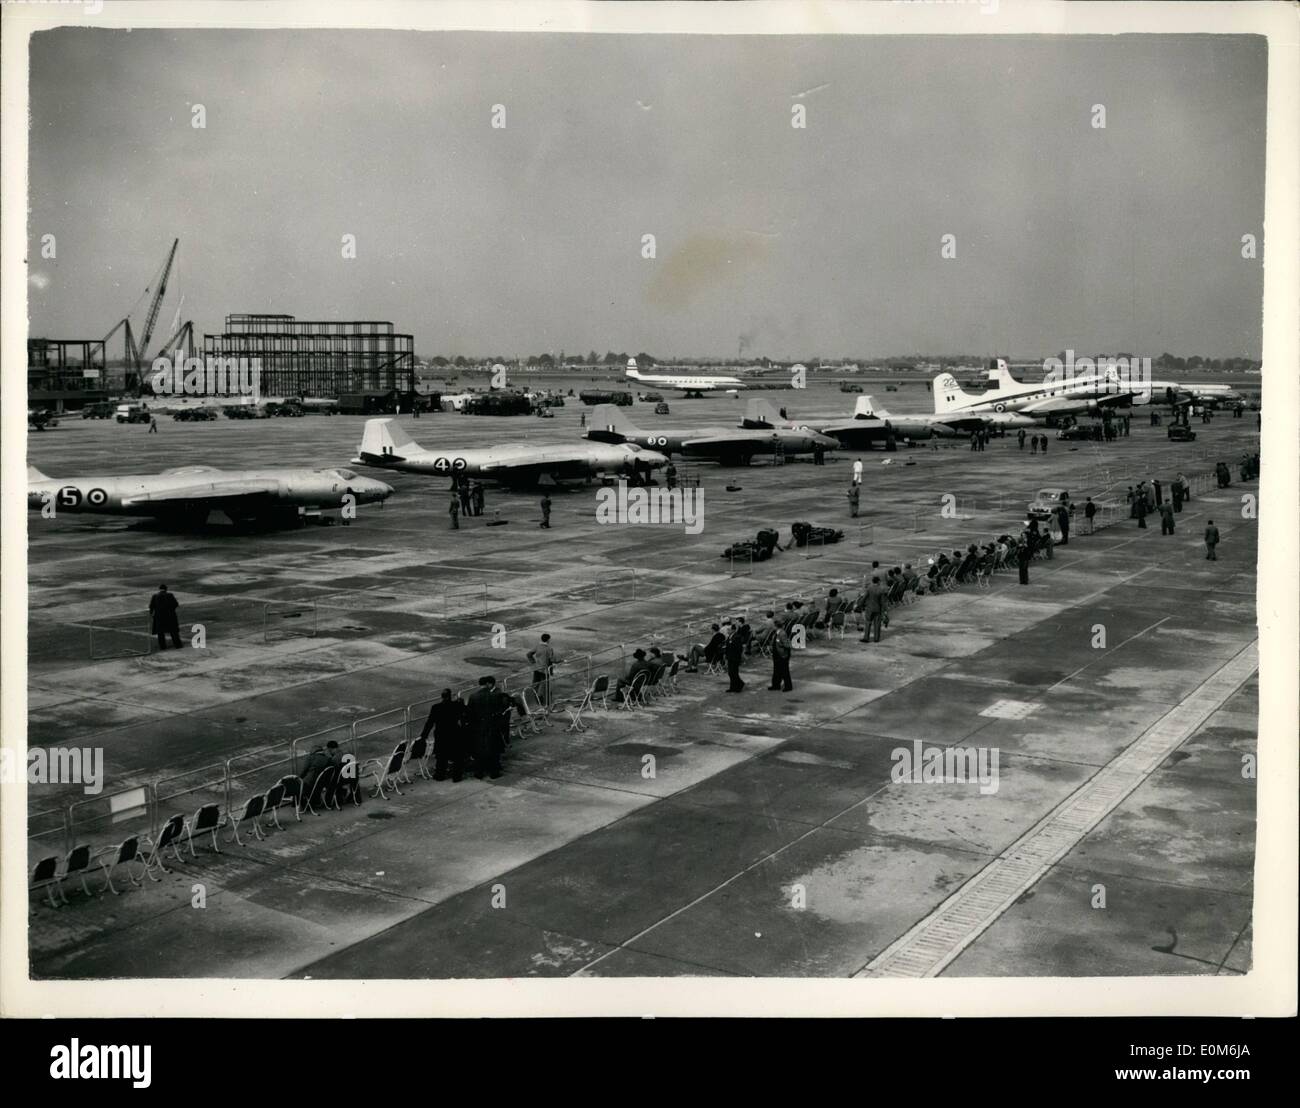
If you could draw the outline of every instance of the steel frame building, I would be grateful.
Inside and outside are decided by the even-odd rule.
[[[110,383],[107,378],[104,340],[28,338],[27,343],[28,361],[27,372],[28,406],[51,408],[57,412],[76,409],[107,398]]]
[[[336,398],[342,394],[376,390],[412,394],[415,383],[415,360],[412,334],[395,333],[392,321],[305,321],[288,314],[227,314],[222,333],[204,335],[204,357],[259,359],[261,368],[260,390],[263,395]]]

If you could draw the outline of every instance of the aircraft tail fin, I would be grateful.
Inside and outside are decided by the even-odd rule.
[[[744,425],[749,426],[777,427],[783,422],[779,413],[770,402],[764,399],[750,399],[746,404],[744,415]]]
[[[600,404],[594,408],[590,421],[590,425],[593,430],[599,430],[619,435],[635,435],[641,432],[623,412],[620,406],[609,404]]]
[[[641,380],[641,375],[637,368],[629,366],[625,371],[625,376],[630,379]]]
[[[976,399],[962,390],[955,377],[948,373],[944,373],[933,379],[932,386],[935,414],[943,414],[962,407],[967,403]]]
[[[857,399],[854,412],[854,418],[869,418],[888,419],[889,413],[882,407],[876,406],[872,395],[863,395]]]
[[[391,418],[374,418],[366,421],[364,428],[362,440],[358,449],[358,457],[362,460],[373,460],[378,464],[383,464],[384,460],[399,461],[410,453],[421,449],[408,433]]]
[[[1021,383],[1012,376],[1007,360],[998,357],[988,371],[988,379],[993,386],[999,390],[1018,387]]]

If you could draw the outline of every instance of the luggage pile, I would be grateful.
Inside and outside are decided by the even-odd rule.
[[[806,522],[796,522],[791,525],[795,543],[797,547],[806,547],[809,543],[820,544],[826,544],[838,542],[844,537],[844,531],[833,528],[816,526]]]

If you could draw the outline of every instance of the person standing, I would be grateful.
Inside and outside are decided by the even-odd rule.
[[[737,625],[732,625],[724,646],[724,651],[729,681],[727,692],[738,693],[742,691],[745,684],[740,675],[740,667],[744,653],[744,642]]]
[[[580,414],[580,428],[586,428],[586,416],[585,411]]]
[[[856,482],[852,484],[847,492],[847,497],[849,502],[851,518],[857,518],[859,513],[860,495],[859,486]]]
[[[1095,525],[1094,521],[1096,513],[1096,506],[1090,497],[1088,497],[1085,504],[1084,512],[1088,527],[1088,533],[1091,534],[1095,532]]]
[[[459,500],[461,513],[467,517],[472,515],[472,507],[470,497],[470,491],[468,483],[466,479],[462,477],[457,479],[457,493]]]
[[[1060,545],[1068,545],[1070,529],[1070,515],[1068,506],[1064,504],[1060,504],[1057,510],[1058,524],[1061,535]]]
[[[1038,437],[1037,434],[1031,436],[1031,454],[1036,455],[1038,451]]]
[[[552,504],[549,494],[544,494],[540,504],[542,512],[542,520],[539,527],[549,529],[551,526],[550,519]]]
[[[1019,450],[1023,451],[1025,444],[1026,434],[1023,428],[1020,428],[1017,434],[1019,446]]]
[[[1159,479],[1153,479],[1152,484],[1154,495],[1155,506],[1158,510],[1164,502],[1162,484]]]
[[[501,715],[495,690],[495,677],[485,676],[479,679],[479,688],[470,695],[467,706],[468,719],[473,742],[474,764],[474,776],[481,780],[485,775],[494,780],[501,776],[499,727]]]
[[[1181,471],[1177,474],[1177,478],[1182,488],[1182,500],[1189,503],[1191,502],[1192,498],[1189,481]]]
[[[879,576],[872,576],[872,583],[865,589],[863,612],[866,619],[866,627],[861,642],[866,643],[871,642],[873,633],[875,642],[879,644],[885,608],[886,593],[881,585]]]
[[[150,415],[149,426],[149,433],[157,433],[158,430],[156,417]]]
[[[1172,500],[1173,512],[1181,513],[1183,498],[1183,486],[1180,479],[1176,477],[1171,484],[1170,489]]]
[[[169,592],[166,584],[162,583],[155,594],[151,597],[148,608],[151,615],[151,630],[157,637],[160,651],[167,649],[166,636],[170,636],[172,647],[181,648],[182,644],[179,637],[178,602],[173,594]]]
[[[463,778],[467,752],[464,731],[466,707],[461,701],[454,699],[450,689],[443,689],[439,700],[432,705],[421,733],[421,739],[426,740],[432,730],[434,737],[435,780],[445,780],[450,767],[453,782],[460,782]]]
[[[550,682],[557,659],[555,651],[551,644],[551,634],[543,633],[540,637],[540,645],[528,654],[528,659],[533,665],[533,686],[540,702],[549,710],[550,704]]]
[[[1207,551],[1206,556],[1207,560],[1217,560],[1217,556],[1216,549],[1220,539],[1219,531],[1212,520],[1208,520],[1205,532],[1204,539]]]
[[[792,641],[785,627],[778,627],[772,645],[773,671],[769,691],[792,691],[792,683],[790,671],[790,662],[792,651]]]
[[[1045,434],[1040,437],[1040,448],[1042,453],[1046,454],[1048,447],[1048,436]]]
[[[450,529],[459,529],[459,518],[460,506],[458,496],[453,491],[450,501],[448,512],[450,519]]]
[[[1175,524],[1173,506],[1169,503],[1163,503],[1159,510],[1161,518],[1161,527],[1162,535],[1173,535],[1175,532]]]
[[[1029,582],[1029,565],[1032,558],[1032,550],[1029,531],[1021,533],[1019,545],[1017,547],[1017,561],[1019,572],[1019,583],[1026,586]]]
[[[670,461],[665,468],[664,473],[666,487],[670,490],[675,489],[677,482],[677,471],[675,465]]]
[[[1147,501],[1144,490],[1139,489],[1139,493],[1134,502],[1134,506],[1137,522],[1137,526],[1142,529],[1146,529]]]
[[[472,482],[470,492],[471,505],[475,516],[482,516],[485,504],[485,495],[483,485],[479,482]]]

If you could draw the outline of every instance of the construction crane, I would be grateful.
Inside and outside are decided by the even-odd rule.
[[[121,329],[125,329],[125,359],[128,364],[125,385],[128,392],[138,395],[142,384],[142,367],[155,326],[179,243],[178,237],[173,242],[159,278],[155,285],[140,343],[136,344],[130,321],[130,313],[115,325],[105,337],[103,343],[106,350],[108,341]],[[192,327],[188,322],[183,330],[189,330],[192,338]],[[165,346],[169,347],[178,336],[174,335]],[[150,292],[147,287],[144,296]]]

